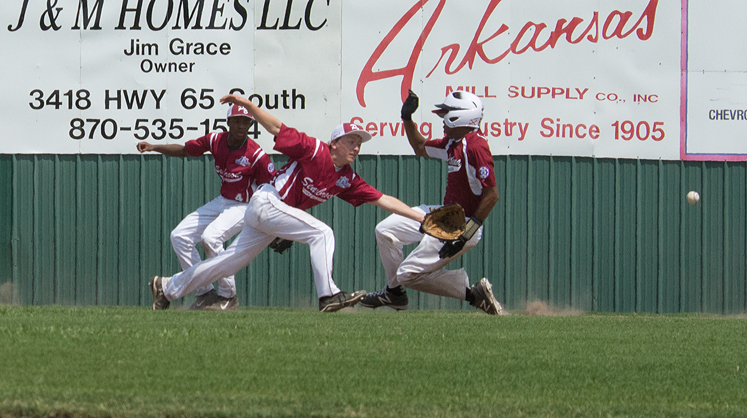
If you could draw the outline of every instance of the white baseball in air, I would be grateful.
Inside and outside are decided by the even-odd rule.
[[[687,195],[687,200],[690,205],[694,205],[699,202],[700,197],[698,193],[694,191],[690,191]]]

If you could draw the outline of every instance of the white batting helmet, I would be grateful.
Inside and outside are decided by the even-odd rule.
[[[472,93],[457,90],[452,92],[447,96],[442,104],[436,104],[437,109],[432,112],[443,118],[446,125],[451,128],[458,127],[468,127],[478,129],[483,116],[483,105],[481,99]]]

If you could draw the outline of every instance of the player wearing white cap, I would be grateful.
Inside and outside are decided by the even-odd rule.
[[[410,145],[418,156],[437,158],[448,162],[447,184],[443,204],[458,203],[464,208],[466,218],[466,231],[457,240],[444,242],[420,232],[420,225],[404,217],[391,215],[376,226],[376,237],[387,280],[387,286],[364,297],[360,305],[371,308],[387,306],[397,310],[408,309],[408,297],[404,287],[432,294],[468,301],[471,305],[492,315],[501,314],[502,308],[493,295],[491,282],[484,278],[470,287],[468,275],[464,269],[444,270],[445,266],[474,247],[481,240],[483,223],[498,200],[493,160],[487,141],[479,129],[483,114],[483,104],[476,95],[462,91],[453,91],[433,112],[443,119],[445,138],[428,141],[421,135],[411,117],[418,106],[418,97],[411,90],[401,109],[401,116]],[[418,242],[418,246],[404,259],[403,246]],[[423,205],[413,209],[424,213],[438,206]]]
[[[275,237],[308,244],[320,311],[333,312],[357,304],[367,292],[361,291],[350,293],[340,291],[332,277],[333,258],[335,243],[332,229],[305,211],[335,196],[355,206],[365,203],[369,203],[417,223],[422,223],[424,215],[395,198],[384,194],[369,185],[349,167],[357,157],[362,143],[371,139],[371,135],[352,123],[339,125],[333,132],[329,144],[286,126],[279,120],[243,97],[229,94],[221,99],[222,103],[232,103],[244,106],[267,131],[275,137],[274,149],[289,157],[288,161],[278,172],[270,184],[263,185],[253,194],[245,215],[245,226],[228,249],[216,257],[202,262],[170,278],[156,276],[150,283],[154,301],[153,310],[168,307],[168,302],[221,277],[232,274],[250,263]]]
[[[269,157],[256,142],[248,138],[248,131],[255,121],[244,107],[230,104],[227,115],[228,132],[211,133],[194,140],[187,141],[184,145],[176,144],[151,144],[147,142],[139,142],[136,147],[141,153],[151,151],[174,157],[200,156],[207,152],[212,154],[215,164],[215,170],[221,180],[220,195],[184,218],[170,234],[171,242],[183,271],[202,261],[196,246],[201,241],[206,257],[214,257],[223,251],[225,242],[240,231],[244,225],[244,214],[249,200],[258,186],[270,181],[275,172],[274,166]],[[211,281],[196,289],[196,300],[189,309],[202,310],[235,310],[239,305],[233,274],[217,278],[218,284],[217,293]]]

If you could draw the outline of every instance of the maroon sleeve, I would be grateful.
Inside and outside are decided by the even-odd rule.
[[[214,134],[209,134],[194,140],[187,141],[184,145],[187,151],[190,156],[198,156],[202,155],[207,152],[211,151],[210,144],[210,137]]]
[[[472,146],[468,148],[468,160],[475,170],[476,177],[481,183],[483,187],[491,187],[496,186],[496,182],[494,170],[494,164],[492,155],[487,142],[484,138],[480,137],[479,138],[470,142]]]
[[[338,195],[342,199],[355,207],[359,206],[364,203],[370,203],[379,200],[384,194],[365,182],[361,177],[354,173],[350,188]]]
[[[288,127],[283,124],[278,134],[275,138],[275,144],[273,149],[291,158],[298,160],[305,158],[311,158],[317,152],[320,145],[320,141],[294,129]]]
[[[265,184],[270,182],[276,172],[273,164],[271,160],[267,154],[263,152],[263,154],[257,162],[254,167],[254,172],[253,177],[257,185]]]

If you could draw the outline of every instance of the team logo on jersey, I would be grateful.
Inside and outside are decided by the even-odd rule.
[[[245,167],[249,166],[251,164],[249,160],[248,160],[246,156],[243,156],[241,157],[235,161],[238,165]]]
[[[450,173],[459,171],[461,168],[461,164],[462,164],[461,160],[457,159],[451,156],[448,160],[448,172]]]
[[[274,165],[271,161],[267,166],[267,171],[271,173],[275,171]]]
[[[336,183],[337,186],[343,188],[349,188],[350,186],[350,182],[348,178],[346,177],[342,177],[338,179]]]
[[[323,202],[335,196],[328,192],[326,188],[317,188],[313,183],[313,179],[306,177],[303,179],[302,186],[303,184],[302,192],[309,197],[318,201]]]
[[[490,172],[490,169],[486,166],[481,166],[479,169],[478,176],[479,174],[480,179],[485,179],[489,176]]]

